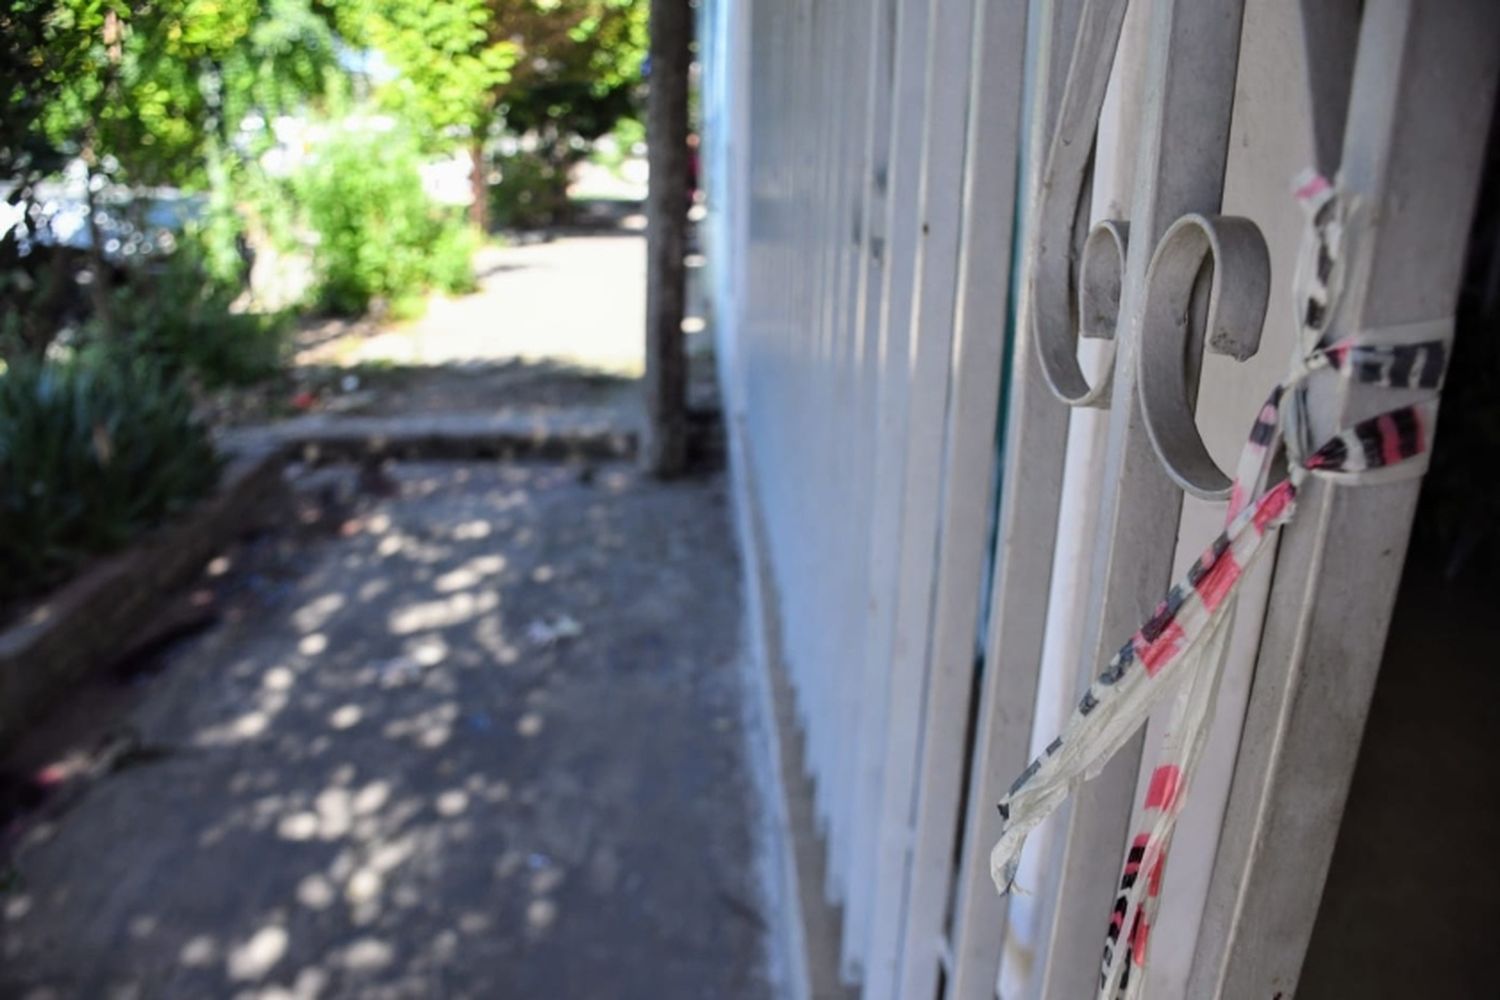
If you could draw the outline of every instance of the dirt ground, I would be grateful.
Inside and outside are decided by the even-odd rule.
[[[755,807],[744,736],[739,578],[721,473],[666,484],[645,478],[631,465],[468,462],[289,468],[290,502],[215,561],[182,601],[208,611],[184,616],[201,630],[93,676],[12,752],[0,771],[0,996],[78,998],[745,998],[768,997],[765,906],[755,874]],[[418,324],[312,325],[303,330],[298,366],[284,378],[224,404],[215,417],[227,425],[297,412],[386,416],[591,410],[628,423],[637,414],[644,247],[639,236],[577,238],[487,253],[481,294],[437,303]]]

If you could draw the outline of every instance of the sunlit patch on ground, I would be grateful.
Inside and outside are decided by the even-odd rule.
[[[297,473],[301,502],[343,503],[335,516],[289,517],[278,533],[227,555],[213,578],[237,596],[217,626],[180,647],[139,689],[128,723],[164,755],[108,775],[60,815],[34,827],[15,858],[15,885],[0,896],[0,995],[169,997],[764,997],[760,925],[724,900],[755,899],[736,671],[737,579],[719,481],[657,485],[623,464],[582,475],[574,465],[390,465],[390,495],[368,496],[347,486],[359,473],[335,468]]]
[[[645,242],[638,234],[571,238],[515,246],[483,248],[476,260],[480,293],[450,298],[436,297],[420,319],[375,330],[356,323],[340,335],[318,337],[296,357],[299,364],[369,364],[430,366],[521,359],[583,364],[592,370],[631,376],[641,374],[644,336],[621,336],[621,317],[645,316]],[[579,293],[579,274],[587,275],[590,287],[586,294]]]

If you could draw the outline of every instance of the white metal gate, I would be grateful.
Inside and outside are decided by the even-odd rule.
[[[1373,339],[1422,323],[1442,330],[1453,309],[1500,55],[1500,11],[1481,0],[720,0],[712,5],[706,84],[720,361],[742,481],[764,524],[781,632],[828,853],[827,899],[843,906],[842,972],[870,998],[1085,997],[1095,991],[1103,931],[1142,778],[1140,736],[1034,837],[1021,870],[1028,896],[1001,899],[988,878],[987,855],[1000,829],[994,803],[1070,710],[1076,695],[1218,529],[1231,461],[1262,400],[1297,348],[1290,282],[1302,228],[1289,188],[1303,166],[1319,168],[1360,204],[1352,267],[1367,277],[1337,320]],[[1244,587],[1210,743],[1166,869],[1170,892],[1153,932],[1149,997],[1291,996],[1312,927],[1379,658],[1418,489],[1410,480],[1377,486],[1310,485],[1279,550]],[[1153,262],[1167,232],[1189,215],[1237,239],[1194,243],[1207,260],[1176,275]],[[1250,308],[1206,344],[1201,332],[1210,277],[1236,289],[1264,289],[1265,316]],[[1326,430],[1390,406],[1357,389],[1321,402]],[[1147,295],[1177,300],[1186,349],[1146,320]]]

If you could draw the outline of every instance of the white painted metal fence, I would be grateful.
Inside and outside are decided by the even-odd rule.
[[[1219,477],[1296,347],[1289,284],[1302,227],[1290,183],[1305,165],[1324,170],[1367,207],[1358,263],[1374,276],[1340,321],[1366,333],[1451,317],[1500,53],[1500,10],[1473,0],[705,0],[703,90],[719,361],[741,481],[765,528],[766,559],[828,854],[827,900],[843,907],[842,974],[868,998],[1086,997],[1095,990],[1102,937],[1141,777],[1140,737],[1032,838],[1021,874],[1029,895],[999,898],[986,871],[1004,789],[1065,718],[1081,688],[1216,531],[1224,508]],[[1274,564],[1262,563],[1242,596],[1213,731],[1167,870],[1169,893],[1153,933],[1148,997],[1291,996],[1313,922],[1379,657],[1418,487],[1410,481],[1375,487],[1312,486]],[[1224,281],[1269,283],[1265,321],[1224,355],[1193,342],[1182,362],[1195,413],[1176,417],[1141,391],[1142,320],[1154,253],[1168,227],[1188,213],[1248,218],[1269,265],[1209,259]],[[1330,426],[1373,405],[1357,393],[1327,403]],[[1157,446],[1167,421],[1183,447]]]

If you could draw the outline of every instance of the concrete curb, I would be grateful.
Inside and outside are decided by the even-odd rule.
[[[535,458],[608,460],[634,456],[638,437],[634,430],[622,428],[607,414],[524,416],[506,414],[459,414],[390,418],[309,416],[266,426],[225,432],[221,440],[225,447],[276,447],[289,457],[317,462],[376,456],[415,459]]]
[[[51,594],[43,603],[0,633],[0,747],[8,746],[36,715],[46,709],[105,656],[127,643],[166,595],[190,581],[216,552],[253,523],[257,512],[286,487],[281,477],[284,455],[278,448],[261,446],[231,453],[215,492],[183,518],[156,529],[131,548],[102,560]]]
[[[289,459],[319,462],[378,457],[429,459],[537,458],[588,460],[622,459],[634,455],[638,435],[611,422],[605,414],[561,414],[538,417],[506,415],[441,415],[405,418],[305,417],[271,425],[221,433],[217,446],[229,457],[216,491],[184,518],[156,529],[131,548],[102,560],[60,588],[18,622],[0,631],[0,750],[10,745],[27,724],[108,654],[126,645],[166,596],[190,581],[210,558],[243,531],[266,502],[286,489],[281,470]]]

